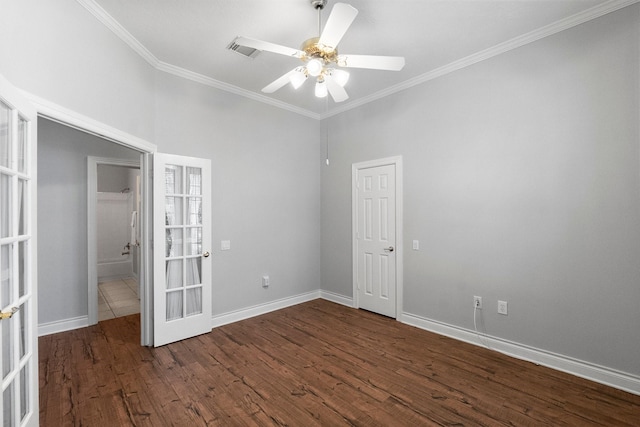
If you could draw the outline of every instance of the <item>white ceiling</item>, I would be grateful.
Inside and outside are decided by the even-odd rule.
[[[401,72],[351,69],[351,78],[346,87],[351,99],[339,104],[315,97],[310,81],[296,91],[288,85],[273,94],[263,94],[260,89],[301,63],[297,59],[263,51],[253,60],[225,48],[238,35],[254,38],[296,48],[305,40],[318,35],[318,14],[306,0],[78,0],[106,23],[160,68],[201,81],[312,116],[320,116],[346,109],[438,74],[438,69],[456,69],[458,64],[471,63],[482,57],[498,53],[611,11],[630,3],[620,0],[440,0],[342,0],[360,11],[338,48],[340,53],[405,56],[407,65]],[[322,14],[323,26],[334,2],[330,1]]]

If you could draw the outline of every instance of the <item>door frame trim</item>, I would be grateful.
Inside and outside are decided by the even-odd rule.
[[[97,261],[97,186],[98,182],[97,171],[97,165],[103,165],[118,166],[138,169],[142,174],[140,161],[134,160],[88,156],[87,159],[87,245],[88,267],[88,321],[89,325],[94,325],[98,323],[98,284]],[[144,264],[140,253],[138,257],[139,272],[140,273]],[[139,280],[142,277],[139,273]],[[140,216],[139,220],[144,220]],[[143,302],[141,298],[141,306]]]
[[[357,261],[358,257],[357,248],[357,228],[358,220],[357,215],[358,209],[357,199],[358,195],[357,192],[358,172],[361,170],[381,166],[394,165],[396,174],[396,198],[395,202],[396,220],[396,247],[395,251],[396,259],[396,320],[402,321],[403,309],[403,178],[403,165],[402,156],[391,157],[355,163],[352,164],[352,274],[353,296],[353,308],[359,308],[359,297],[357,281]]]
[[[140,247],[140,254],[143,265],[140,271],[146,277],[139,277],[143,283],[141,289],[141,345],[148,346],[153,345],[153,331],[151,297],[153,291],[152,274],[152,261],[151,236],[148,228],[152,222],[152,206],[149,205],[153,171],[150,164],[153,154],[157,152],[157,146],[143,139],[122,131],[114,127],[101,122],[23,90],[19,90],[25,98],[35,106],[38,116],[104,139],[108,142],[112,142],[141,152],[141,182],[143,195],[142,216],[146,224],[141,230],[142,240],[145,244]]]

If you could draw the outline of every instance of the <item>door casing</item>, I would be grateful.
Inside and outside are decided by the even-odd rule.
[[[353,307],[359,309],[358,276],[357,266],[358,258],[358,246],[357,241],[358,219],[357,215],[358,211],[358,194],[357,190],[358,178],[358,171],[364,169],[381,166],[391,165],[395,165],[396,177],[396,203],[395,207],[396,225],[396,244],[395,248],[396,264],[396,320],[402,321],[403,307],[403,189],[403,179],[402,156],[391,157],[361,162],[352,164],[352,263]]]
[[[153,345],[153,316],[152,297],[153,293],[152,258],[152,251],[150,247],[152,232],[150,225],[152,221],[151,191],[152,179],[152,156],[157,150],[157,146],[145,140],[124,132],[27,92],[21,91],[22,95],[36,107],[38,116],[104,139],[108,142],[118,144],[140,152],[141,156],[140,168],[141,172],[141,190],[142,194],[141,231],[142,242],[147,243],[140,246],[140,254],[141,262],[140,279],[142,284],[140,297],[141,301],[141,345],[148,346]]]

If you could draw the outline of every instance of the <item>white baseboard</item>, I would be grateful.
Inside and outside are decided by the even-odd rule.
[[[493,350],[515,358],[531,362],[616,388],[635,394],[640,396],[640,377],[569,357],[534,348],[518,343],[493,337],[486,335],[482,335],[482,343],[474,331],[404,312],[398,318],[400,322],[422,329],[475,345],[485,347],[485,342]],[[327,291],[318,290],[303,294],[274,301],[218,315],[212,316],[212,328],[221,326],[320,298],[349,307],[353,307],[353,298]],[[38,335],[43,336],[89,326],[88,316],[82,316],[38,325]]]
[[[266,303],[213,316],[212,319],[212,328],[221,326],[250,318],[295,305],[320,298],[320,291],[318,290],[299,295],[293,297],[289,297]]]
[[[40,324],[38,326],[38,336],[44,336],[56,333],[72,330],[89,326],[89,320],[87,315],[78,317]]]
[[[353,307],[353,298],[332,292],[323,290],[320,290],[320,298],[339,304],[350,307]]]
[[[506,355],[564,372],[635,394],[640,396],[640,377],[569,357],[538,349],[514,342],[493,337],[482,334],[482,343],[474,331],[469,330],[407,313],[403,313],[402,322],[429,331],[455,339],[479,346],[485,347],[485,342],[493,350],[498,351]]]

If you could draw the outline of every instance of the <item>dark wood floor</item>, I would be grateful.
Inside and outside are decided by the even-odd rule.
[[[640,425],[640,397],[431,333],[365,311],[348,308],[322,300],[317,300],[215,329],[211,333],[156,349],[139,346],[139,317],[135,315],[102,322],[96,326],[40,338],[40,421],[43,426],[150,426],[245,425],[334,426],[347,425],[386,426],[448,425],[465,426],[581,426],[596,425],[607,426]]]

